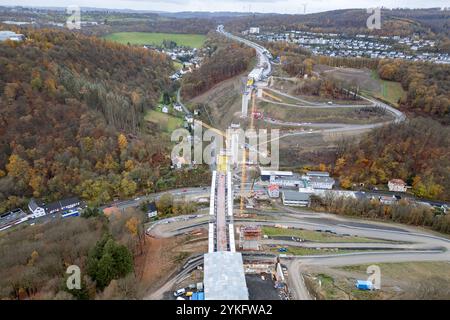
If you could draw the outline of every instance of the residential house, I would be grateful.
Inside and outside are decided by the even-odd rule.
[[[174,109],[177,111],[182,112],[183,110],[181,105],[177,103],[174,104]]]
[[[397,202],[398,201],[396,197],[394,196],[381,196],[377,198],[381,201],[379,202],[386,205],[391,205]]]
[[[145,212],[148,217],[148,218],[152,218],[157,216],[158,212],[157,213],[157,208],[155,202],[152,202],[147,205],[146,204]]]
[[[389,181],[388,184],[389,191],[400,192],[406,192],[407,190],[407,186],[405,182],[403,180],[399,179],[393,179]]]
[[[270,184],[268,188],[268,193],[270,198],[279,198],[280,195],[279,186],[275,184]]]
[[[28,205],[28,207],[34,218],[36,218],[44,216],[47,214],[45,208],[45,204],[42,202],[36,202],[36,200],[35,199],[31,199]]]
[[[188,163],[185,158],[184,158],[180,156],[176,156],[172,158],[172,164],[173,168],[179,169],[183,167],[182,166],[187,164]]]

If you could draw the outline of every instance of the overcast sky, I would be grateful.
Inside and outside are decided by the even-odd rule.
[[[178,11],[228,11],[294,13],[303,13],[306,5],[306,13],[338,9],[353,8],[370,8],[383,6],[388,8],[397,7],[419,8],[440,7],[449,6],[449,0],[0,0],[0,5],[42,6],[63,7],[70,5],[77,5],[83,7],[109,8],[142,10],[165,11],[177,12]]]

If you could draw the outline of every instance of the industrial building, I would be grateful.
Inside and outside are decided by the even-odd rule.
[[[331,178],[329,172],[310,171],[301,177],[309,182],[313,189],[324,189],[331,190],[335,183],[335,179]]]
[[[293,172],[289,171],[281,171],[271,170],[263,168],[261,168],[261,180],[264,181],[270,181],[272,177],[289,177],[293,176]]]
[[[282,200],[284,205],[289,206],[295,206],[306,207],[310,205],[310,198],[311,194],[307,193],[301,193],[296,191],[286,190],[282,192]]]
[[[240,248],[243,250],[259,250],[260,248],[259,242],[261,239],[262,235],[262,231],[260,227],[250,226],[242,226],[239,231],[240,236],[239,239]]]
[[[309,180],[302,179],[299,185],[299,190],[297,191],[304,193],[314,193],[314,189],[311,184]]]

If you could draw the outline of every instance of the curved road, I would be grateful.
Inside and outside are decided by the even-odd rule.
[[[350,243],[308,242],[302,243],[294,242],[298,246],[320,248],[318,247],[360,248],[368,251],[351,253],[309,256],[281,256],[282,262],[287,265],[289,272],[289,284],[297,299],[310,299],[301,275],[302,267],[314,265],[339,266],[359,264],[419,261],[450,261],[450,239],[413,227],[380,222],[364,221],[323,213],[313,214],[279,206],[278,212],[272,212],[275,218],[271,220],[235,219],[235,225],[250,225],[271,226],[280,225],[308,230],[326,230],[342,235],[348,235],[374,239],[373,242]],[[163,237],[168,237],[198,228],[207,228],[208,219],[206,215],[191,219],[170,224],[159,221],[161,225],[151,232]],[[269,242],[276,245],[279,240],[268,240],[262,242]],[[288,240],[279,244],[292,245]],[[381,240],[390,242],[379,242]]]
[[[358,97],[368,102],[373,106],[383,108],[393,115],[394,119],[393,121],[389,121],[363,125],[337,124],[332,123],[332,124],[321,123],[317,124],[308,123],[308,127],[313,127],[326,128],[318,131],[305,132],[303,131],[290,133],[283,135],[276,139],[277,140],[288,137],[316,133],[335,133],[357,131],[364,131],[373,129],[384,126],[391,123],[399,123],[406,120],[406,116],[400,111],[381,101],[359,95]],[[263,76],[267,77],[271,74],[272,69],[268,50],[260,45],[243,38],[238,37],[225,31],[223,25],[219,25],[216,31],[231,39],[245,44],[255,49],[257,53],[259,61],[257,68],[264,67]],[[357,108],[362,106],[344,105],[335,105],[331,106],[327,104],[316,103],[307,101],[272,88],[264,87],[266,89],[274,92],[278,94],[300,102],[300,103],[310,105],[310,107],[323,108],[330,108],[353,107]],[[303,126],[303,123],[284,123],[280,120],[265,120],[266,122],[283,125],[294,126]],[[301,105],[297,107],[309,107]]]

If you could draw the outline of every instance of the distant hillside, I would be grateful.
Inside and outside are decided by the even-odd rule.
[[[430,119],[420,118],[414,118],[400,124],[394,124],[373,130],[362,137],[358,143],[349,140],[339,146],[334,169],[334,173],[340,177],[341,185],[345,187],[357,184],[364,183],[367,187],[387,184],[390,179],[402,179],[410,185],[414,194],[420,197],[450,201],[450,128]]]
[[[265,31],[279,31],[295,29],[309,29],[319,31],[335,31],[353,33],[368,32],[366,25],[367,18],[370,16],[365,9],[347,9],[302,15],[277,15],[265,16],[243,17],[237,18],[227,23],[227,27],[236,31],[240,31],[247,29],[251,26],[258,26]],[[381,13],[382,22],[382,26],[381,30],[374,30],[373,34],[394,35],[410,35],[414,32],[424,34],[432,33],[450,36],[449,25],[450,17],[450,11],[442,11],[437,8],[432,9],[405,9],[387,10],[383,9]]]
[[[133,48],[73,33],[50,30],[19,30],[29,38],[24,43],[0,42],[0,211],[22,205],[26,199],[33,196],[54,199],[71,194],[77,194],[90,201],[97,202],[109,201],[116,197],[129,197],[139,190],[151,188],[158,179],[157,167],[166,159],[159,154],[166,148],[157,131],[142,133],[143,112],[157,102],[161,94],[168,86],[168,76],[173,70],[170,62],[165,55],[139,48]]]

